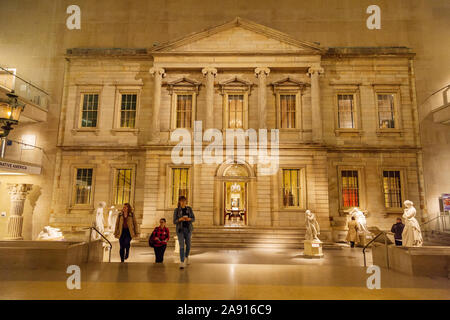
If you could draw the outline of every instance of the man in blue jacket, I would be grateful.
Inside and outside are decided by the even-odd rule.
[[[402,222],[401,218],[397,218],[396,223],[392,226],[391,231],[392,232],[394,233],[395,245],[398,246],[402,246],[402,233],[404,228],[404,224]]]

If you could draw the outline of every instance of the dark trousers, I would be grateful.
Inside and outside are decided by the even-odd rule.
[[[164,255],[167,245],[163,245],[158,247],[156,246],[154,247],[155,257],[155,262],[158,263],[162,263],[164,258]]]
[[[402,239],[395,239],[395,245],[398,246],[402,246]]]
[[[119,239],[120,249],[119,254],[120,252],[120,257],[122,262],[127,259],[129,255],[130,245],[131,239],[132,239],[128,228],[124,228],[122,231],[122,233]]]
[[[350,241],[351,247],[352,248],[354,248],[355,244],[355,242],[354,241]]]

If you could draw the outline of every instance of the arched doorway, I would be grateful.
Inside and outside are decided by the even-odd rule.
[[[253,168],[247,163],[236,163],[231,160],[220,165],[217,170],[215,180],[214,205],[214,224],[219,225],[235,227],[244,227],[250,225],[254,225],[255,211],[255,176]]]

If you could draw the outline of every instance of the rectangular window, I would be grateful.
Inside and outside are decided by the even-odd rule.
[[[301,190],[300,169],[283,169],[282,171],[283,205],[286,207],[301,207]]]
[[[354,102],[354,95],[350,94],[338,94],[338,125],[340,129],[350,129],[355,128],[355,122],[354,113],[355,109]]]
[[[402,197],[402,193],[401,178],[400,171],[383,171],[383,184],[385,204],[385,208],[401,208],[403,200]]]
[[[244,95],[228,95],[229,117],[229,122],[228,127],[231,128],[243,128],[244,120]]]
[[[81,127],[91,128],[92,127],[96,127],[97,125],[98,107],[99,95],[97,94],[83,94],[82,114],[81,121]]]
[[[360,195],[358,174],[358,170],[342,170],[341,173],[342,198],[343,207],[360,207]]]
[[[114,204],[119,205],[126,203],[130,203],[132,194],[133,170],[128,168],[126,169],[116,169],[115,176],[114,199]]]
[[[172,178],[171,182],[172,196],[172,205],[175,206],[177,205],[179,196],[184,196],[189,200],[189,168],[172,168]]]
[[[192,100],[193,96],[191,95],[177,95],[177,99],[176,120],[176,127],[179,128],[191,128],[192,126]]]
[[[281,128],[295,128],[296,126],[296,120],[295,122],[296,114],[296,95],[292,95],[282,94],[284,95],[280,95],[280,108],[281,116],[280,114],[281,124],[280,122]]]
[[[91,168],[83,168],[81,169],[77,169],[76,175],[75,190],[75,204],[91,204],[92,191],[93,169]]]
[[[138,94],[123,94],[121,95],[120,118],[120,127],[123,128],[135,128],[136,118],[137,95]]]
[[[394,94],[378,94],[377,97],[378,106],[378,110],[379,128],[382,129],[391,128],[395,128],[395,121],[394,98]]]

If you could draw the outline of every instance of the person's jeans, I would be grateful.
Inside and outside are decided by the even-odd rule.
[[[402,246],[402,240],[400,239],[395,239],[395,245],[398,246]]]
[[[122,233],[119,239],[120,249],[119,251],[121,260],[122,262],[127,259],[129,255],[130,245],[131,239],[132,239],[128,228],[124,228],[122,231]]]
[[[354,241],[350,241],[351,247],[352,248],[354,248],[355,244],[355,242]]]
[[[166,245],[161,245],[163,246],[156,247],[156,246],[154,247],[155,255],[155,262],[157,263],[161,263],[163,262],[164,254],[166,249]]]
[[[186,258],[189,256],[191,244],[191,234],[190,230],[186,228],[182,228],[179,232],[177,232],[178,239],[180,250],[180,258],[181,262],[184,262],[185,258],[186,256]],[[186,247],[185,249],[185,245],[186,243]]]

